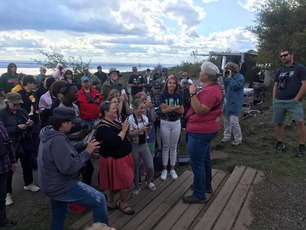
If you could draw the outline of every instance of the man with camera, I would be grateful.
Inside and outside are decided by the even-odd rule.
[[[243,75],[239,73],[239,69],[238,65],[232,62],[228,62],[224,68],[225,79],[224,77],[225,97],[225,102],[223,112],[224,138],[220,141],[224,143],[230,141],[232,132],[234,137],[234,141],[231,144],[236,147],[242,143],[242,134],[238,119],[242,108],[243,102],[243,89],[245,80]]]
[[[283,137],[284,120],[287,112],[290,113],[291,117],[295,122],[297,130],[299,141],[299,145],[298,150],[295,155],[298,157],[303,157],[305,153],[305,137],[304,114],[302,103],[302,97],[306,91],[306,69],[304,65],[294,62],[294,52],[289,48],[281,50],[280,55],[281,60],[284,65],[283,67],[279,68],[275,76],[274,82],[273,93],[273,121],[276,125],[276,135],[277,139],[276,148],[277,151],[281,152],[286,148],[282,141]]]

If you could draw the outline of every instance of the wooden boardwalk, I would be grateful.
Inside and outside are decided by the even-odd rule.
[[[213,169],[213,188],[214,192],[211,194],[206,194],[209,201],[207,204],[186,204],[181,201],[182,196],[191,194],[190,186],[193,180],[193,174],[189,171],[185,171],[175,182],[170,178],[163,182],[159,178],[154,182],[158,188],[153,193],[144,187],[138,196],[131,198],[130,203],[131,207],[135,209],[136,213],[132,216],[125,215],[118,210],[112,211],[109,214],[110,225],[118,230],[120,229],[129,230],[139,229],[148,230],[152,229],[161,230],[173,229],[177,230],[182,229],[217,229],[242,229],[251,222],[251,214],[248,208],[248,202],[252,194],[251,189],[253,184],[261,180],[263,175],[260,171],[249,168],[243,166],[239,167],[237,166],[231,175],[221,170]],[[89,213],[71,226],[70,229],[84,229],[92,224],[92,214]]]

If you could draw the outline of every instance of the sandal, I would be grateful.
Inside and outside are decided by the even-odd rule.
[[[131,215],[135,214],[135,211],[128,205],[125,207],[121,207],[123,206],[119,205],[119,210],[125,214],[127,215]]]
[[[112,207],[107,205],[107,210],[110,211],[115,210],[119,208],[117,204],[116,203],[114,207]]]

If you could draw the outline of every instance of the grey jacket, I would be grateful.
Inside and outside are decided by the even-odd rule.
[[[80,169],[83,167],[86,162],[90,159],[90,154],[86,151],[81,151],[85,148],[82,142],[78,142],[74,144],[70,143],[63,132],[57,131],[52,128],[52,126],[47,126],[41,130],[40,135],[40,141],[38,157],[38,175],[39,185],[43,193],[50,197],[54,197],[62,194],[68,191],[77,183]]]

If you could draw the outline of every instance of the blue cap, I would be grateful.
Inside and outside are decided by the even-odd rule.
[[[81,81],[87,81],[91,80],[87,77],[85,76],[81,78]]]

